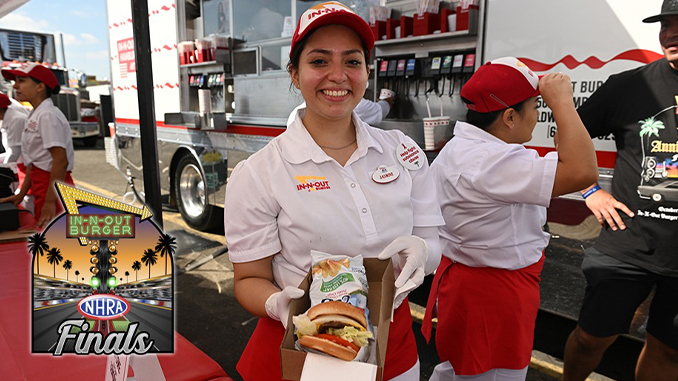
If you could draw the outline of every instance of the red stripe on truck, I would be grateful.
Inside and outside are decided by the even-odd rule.
[[[283,127],[273,127],[251,126],[229,124],[225,129],[211,130],[209,131],[214,132],[229,133],[246,135],[265,136],[274,137],[279,135],[287,129]],[[176,125],[168,125],[161,121],[157,121],[155,126],[160,127],[189,130],[197,130],[196,128]],[[139,119],[132,119],[116,118],[116,123],[121,124],[126,124],[139,125]]]
[[[598,167],[607,168],[614,168],[615,163],[617,154],[616,152],[606,151],[596,151],[596,154],[598,163]],[[537,151],[540,156],[544,156],[549,152],[555,151],[555,148],[551,147],[545,147],[527,146],[527,148],[533,149]]]
[[[560,63],[564,64],[569,69],[573,69],[581,65],[586,65],[593,69],[600,69],[608,63],[617,60],[627,60],[634,61],[645,64],[653,62],[665,56],[653,51],[641,49],[632,49],[619,54],[607,61],[603,61],[594,56],[590,56],[583,61],[579,61],[569,54],[555,63],[546,63],[523,57],[519,57],[519,60],[526,64],[531,69],[534,71],[540,72],[549,70]]]

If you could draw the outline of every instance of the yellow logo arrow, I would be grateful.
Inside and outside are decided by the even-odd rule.
[[[140,216],[140,222],[152,217],[152,213],[145,205],[141,208],[127,204],[105,197],[98,195],[94,193],[76,188],[60,182],[56,182],[57,191],[68,214],[79,214],[77,201],[85,202],[89,204]],[[83,237],[79,237],[81,246],[87,246],[87,238]]]

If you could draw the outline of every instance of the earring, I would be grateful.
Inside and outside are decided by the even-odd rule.
[[[296,84],[295,82],[295,86],[298,90],[300,87],[300,85],[298,81]]]

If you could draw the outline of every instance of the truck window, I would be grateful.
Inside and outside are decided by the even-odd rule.
[[[203,13],[204,35],[207,36],[213,34],[228,36],[231,36],[232,0],[205,0],[203,3]]]
[[[249,42],[265,40],[275,38],[280,38],[282,33],[285,17],[292,17],[291,12],[291,1],[277,0],[251,0],[247,1],[238,1],[232,2],[233,10],[233,27],[234,37]]]

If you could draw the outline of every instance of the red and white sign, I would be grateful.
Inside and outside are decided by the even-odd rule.
[[[129,38],[117,41],[117,46],[120,69],[121,77],[126,78],[129,72],[130,73],[136,72],[135,56],[134,47],[134,42],[133,38]]]

